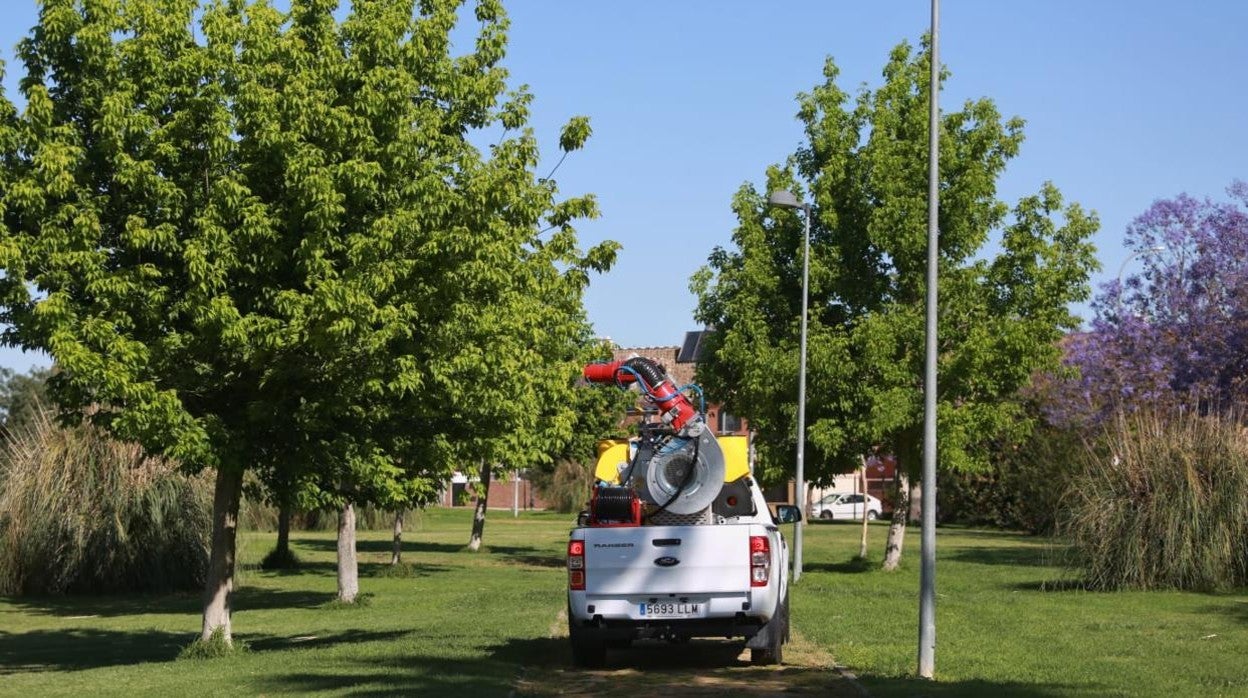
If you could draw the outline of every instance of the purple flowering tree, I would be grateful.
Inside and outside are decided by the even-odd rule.
[[[1094,421],[1117,408],[1134,409],[1148,404],[1193,402],[1224,407],[1248,397],[1245,370],[1248,366],[1248,184],[1238,180],[1228,188],[1229,202],[1202,200],[1185,195],[1156,202],[1127,228],[1125,243],[1142,261],[1142,272],[1104,284],[1093,305],[1095,315],[1090,331],[1068,338],[1066,364],[1078,370],[1078,378],[1049,384],[1048,417],[1056,423]]]

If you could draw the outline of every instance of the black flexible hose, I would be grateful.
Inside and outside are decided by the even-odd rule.
[[[634,370],[645,381],[647,389],[652,389],[666,380],[666,373],[657,363],[650,359],[643,357],[634,357],[625,361],[624,365]]]

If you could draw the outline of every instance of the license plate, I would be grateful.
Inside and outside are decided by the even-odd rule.
[[[659,603],[639,603],[639,613],[644,618],[660,618],[664,619],[679,618],[693,618],[703,616],[704,604],[698,603],[657,602]]]

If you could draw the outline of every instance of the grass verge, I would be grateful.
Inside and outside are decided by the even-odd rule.
[[[569,516],[491,512],[482,553],[466,553],[471,511],[430,510],[417,530],[405,532],[404,571],[389,577],[390,531],[360,531],[361,586],[372,602],[340,613],[326,610],[336,591],[333,532],[298,533],[292,543],[303,564],[296,570],[261,570],[257,564],[272,545],[274,534],[249,534],[239,553],[248,572],[234,599],[234,636],[252,649],[223,661],[175,661],[199,629],[199,594],[0,598],[0,669],[5,693],[42,695],[216,693],[506,696],[514,690],[542,696],[572,687],[646,681],[682,682],[731,695],[722,680],[754,681],[752,672],[722,650],[663,646],[611,653],[612,671],[602,674],[572,670],[558,617],[564,605],[563,551]],[[858,526],[816,523],[807,527],[804,575],[792,592],[794,631],[804,640],[786,652],[791,660],[829,655],[854,670],[874,696],[957,696],[1248,695],[1248,593],[1088,592],[1077,590],[1056,566],[1046,540],[1007,533],[944,528],[938,531],[937,681],[913,680],[917,641],[917,530],[908,537],[902,571],[890,575],[857,561]],[[801,691],[824,685],[814,661],[760,677],[772,688]],[[884,526],[871,527],[872,556],[882,554]],[[724,668],[700,659],[701,652],[726,657]]]

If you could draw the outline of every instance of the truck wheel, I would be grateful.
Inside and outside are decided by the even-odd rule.
[[[605,665],[606,653],[606,643],[600,639],[592,639],[583,636],[579,638],[575,636],[571,638],[574,665],[585,668],[600,668]]]
[[[768,624],[768,643],[766,648],[751,649],[751,663],[757,665],[777,665],[783,663],[783,646],[788,636],[789,616],[787,598],[782,602],[781,610]]]
[[[568,619],[569,638],[573,657],[573,663],[577,666],[587,668],[598,668],[605,665],[606,651],[606,642],[598,633],[579,627],[573,619],[569,608]]]

